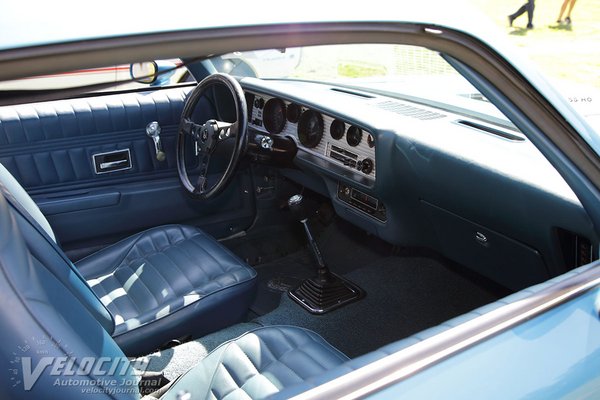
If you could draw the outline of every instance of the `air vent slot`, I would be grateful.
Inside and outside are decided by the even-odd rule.
[[[467,120],[458,120],[457,123],[465,126],[498,136],[507,139],[515,141],[524,141],[524,138],[510,133],[505,131],[475,122]]]
[[[383,102],[377,103],[377,107],[386,111],[392,112],[401,115],[422,120],[433,120],[447,117],[443,114],[431,111],[412,106],[402,103],[388,100]]]
[[[366,98],[373,98],[375,97],[367,94],[366,94],[353,91],[346,89],[335,88],[331,88],[331,90],[337,92],[346,94],[359,97]]]
[[[557,232],[562,252],[566,267],[570,270],[591,263],[594,259],[593,248],[591,242],[588,238],[560,228],[558,228]]]

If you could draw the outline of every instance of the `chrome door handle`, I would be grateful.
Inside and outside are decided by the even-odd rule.
[[[128,163],[128,160],[124,159],[125,160],[121,160],[109,162],[100,163],[100,167],[101,169],[105,169],[118,166],[124,164]]]
[[[93,154],[92,157],[93,164],[96,174],[101,174],[131,169],[132,166],[130,150],[128,148],[107,152]]]

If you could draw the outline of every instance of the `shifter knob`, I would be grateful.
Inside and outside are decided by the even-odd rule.
[[[302,204],[303,198],[302,194],[298,194],[291,196],[288,200],[288,205],[290,209],[294,211],[300,208]]]
[[[307,213],[306,208],[303,203],[303,197],[300,193],[292,196],[288,200],[288,206],[290,210],[299,221],[305,221],[308,217]]]

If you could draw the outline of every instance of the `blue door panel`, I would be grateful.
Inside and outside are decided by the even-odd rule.
[[[118,205],[120,201],[121,193],[115,189],[108,188],[105,189],[90,191],[85,190],[68,193],[68,192],[61,195],[48,198],[46,197],[37,198],[36,202],[44,215],[48,218],[55,215],[110,206],[114,206]]]
[[[599,312],[600,289],[596,288],[577,298],[456,355],[407,379],[369,397],[375,399],[433,399],[437,398],[454,399],[516,399],[541,400],[565,398],[582,399],[600,399],[600,325]]]
[[[31,194],[70,189],[74,187],[104,185],[114,182],[131,182],[142,176],[157,176],[173,175],[175,171],[175,137],[182,108],[189,89],[178,89],[105,96],[0,108],[0,161]],[[93,154],[127,148],[131,150],[132,168],[126,171],[97,175],[95,171],[92,158]],[[153,142],[145,136],[145,126],[152,121],[158,121],[163,128],[162,135],[167,158],[163,163],[155,159]],[[208,116],[212,114],[212,108],[207,101],[200,105]]]
[[[194,201],[179,187],[176,166],[176,138],[179,121],[186,97],[191,88],[184,87],[146,92],[134,92],[0,108],[0,161],[29,192],[46,216],[65,250],[84,248],[90,243],[94,245],[110,243],[133,232],[166,223],[189,223],[202,226],[214,235],[225,236],[248,227],[254,219],[254,201],[251,188],[252,179],[249,172],[239,172],[226,192],[209,202]],[[92,155],[126,149],[130,152],[131,168],[97,175]],[[162,128],[161,139],[167,158],[161,162],[156,159],[154,144],[145,134],[145,126],[152,121],[158,121]],[[199,121],[215,117],[214,106],[203,98],[198,106],[196,115]],[[189,154],[189,169],[193,170],[197,165],[197,160]],[[214,160],[215,166],[228,164],[217,155]]]
[[[165,179],[139,182],[112,188],[106,188],[77,193],[70,197],[67,191],[63,197],[51,198],[41,195],[34,198],[44,212],[61,244],[67,251],[85,246],[86,241],[111,242],[144,229],[159,225],[173,223],[187,223],[201,226],[211,234],[217,237],[224,237],[238,232],[246,228],[253,222],[255,206],[251,188],[250,174],[246,172],[239,172],[230,186],[219,196],[211,200],[200,202],[189,197],[182,189],[177,179]]]

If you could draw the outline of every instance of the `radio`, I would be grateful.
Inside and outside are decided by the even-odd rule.
[[[386,209],[382,202],[381,202],[376,198],[350,186],[340,183],[338,183],[337,197],[343,202],[350,205],[354,208],[382,222],[385,222],[387,218],[386,213]]]
[[[369,175],[373,172],[374,167],[374,163],[371,159],[367,158],[360,160],[358,155],[351,152],[340,147],[334,145],[330,145],[328,149],[329,157],[330,157],[342,163],[346,166],[357,170]]]

